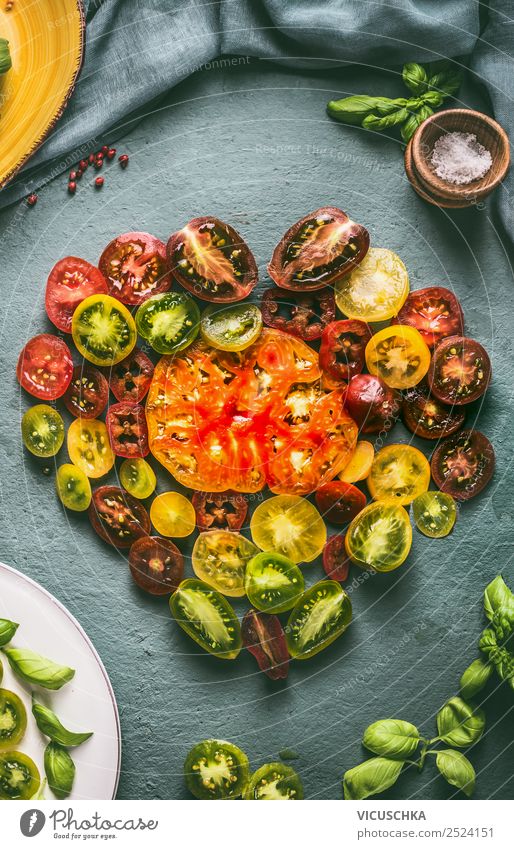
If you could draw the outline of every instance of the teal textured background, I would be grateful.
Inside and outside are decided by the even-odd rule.
[[[60,175],[41,192],[38,205],[30,210],[23,204],[0,213],[3,305],[1,344],[1,559],[41,582],[76,614],[99,651],[113,683],[121,714],[124,753],[119,798],[183,798],[186,794],[180,770],[189,747],[206,736],[226,737],[246,750],[255,769],[287,746],[300,755],[294,765],[302,776],[308,798],[340,798],[342,772],[367,757],[359,742],[366,724],[389,715],[411,720],[429,736],[435,734],[434,713],[457,690],[460,674],[474,657],[483,621],[481,597],[484,587],[501,569],[512,587],[512,387],[514,284],[507,248],[487,205],[451,213],[428,207],[412,191],[403,172],[402,148],[398,141],[330,122],[323,109],[328,98],[365,90],[400,94],[398,82],[356,68],[328,73],[295,72],[242,58],[226,66],[203,70],[179,87],[116,146],[132,156],[125,173],[115,163],[104,170],[105,188],[95,193],[89,174],[71,199],[66,192],[66,176]],[[95,262],[109,239],[132,228],[150,231],[163,239],[193,216],[210,212],[232,223],[248,239],[261,269],[261,285],[266,283],[265,267],[274,245],[291,222],[321,205],[338,205],[369,228],[373,244],[396,250],[409,268],[412,289],[437,283],[454,289],[463,306],[468,334],[481,340],[492,356],[494,379],[483,409],[473,408],[468,418],[493,440],[498,460],[495,479],[483,496],[464,506],[453,534],[447,540],[429,540],[416,533],[409,561],[394,574],[368,577],[352,587],[354,621],[346,635],[312,661],[292,665],[287,682],[272,683],[258,672],[248,653],[229,664],[201,654],[171,620],[166,603],[143,596],[132,584],[123,556],[103,545],[90,528],[86,517],[64,515],[52,489],[54,484],[22,450],[18,421],[31,400],[21,392],[13,374],[19,350],[30,336],[51,328],[44,313],[44,286],[49,270],[58,258],[73,253]],[[512,691],[487,687],[487,732],[470,754],[478,773],[476,797],[514,798]],[[452,793],[431,764],[419,775],[402,776],[390,797],[447,798]],[[485,108],[476,91],[463,91],[465,104]],[[323,575],[319,564],[304,569],[309,584]],[[409,441],[410,435],[398,425],[389,441]],[[174,484],[164,472],[158,481],[161,492]],[[414,441],[428,454],[430,443]],[[350,583],[364,573],[352,570]]]

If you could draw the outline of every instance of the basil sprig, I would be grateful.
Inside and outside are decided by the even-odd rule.
[[[446,98],[455,94],[461,84],[462,76],[460,71],[448,63],[438,63],[425,67],[417,63],[408,63],[403,66],[402,75],[403,82],[413,96],[409,98],[396,98],[376,97],[365,95],[356,95],[328,102],[327,109],[329,116],[339,121],[377,131],[382,131],[399,125],[402,138],[406,143],[421,123],[433,113],[435,108],[440,107]]]
[[[462,753],[452,749],[447,749],[438,751],[436,757],[436,765],[440,772],[447,782],[461,790],[469,797],[473,794],[475,785],[475,771],[471,763]]]
[[[62,724],[55,713],[44,705],[34,702],[32,706],[32,712],[35,718],[38,729],[52,741],[67,747],[74,747],[80,745],[91,737],[93,732],[78,733],[67,730]]]
[[[18,624],[6,619],[0,619],[0,646],[3,646],[10,642],[14,636],[18,628]]]
[[[49,787],[58,799],[62,799],[67,798],[70,794],[72,789],[75,776],[75,765],[71,757],[66,749],[58,743],[50,742],[45,750],[44,757],[44,767]]]
[[[484,592],[484,611],[491,624],[482,633],[478,645],[485,658],[479,658],[472,662],[462,675],[460,683],[461,694],[466,698],[473,697],[484,688],[493,671],[514,690],[514,594],[507,585],[500,574],[487,586]]]
[[[14,673],[25,682],[51,690],[58,690],[72,679],[75,674],[75,670],[69,667],[58,664],[38,654],[27,649],[17,648],[4,648],[2,649]]]

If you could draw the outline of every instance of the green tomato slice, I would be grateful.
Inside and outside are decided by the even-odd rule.
[[[142,458],[125,459],[121,465],[119,472],[119,477],[122,487],[134,497],[140,499],[146,499],[153,493],[156,487],[156,476],[151,466]]]
[[[154,295],[141,304],[136,313],[136,326],[140,335],[147,340],[155,351],[162,354],[169,354],[180,351],[192,343],[199,331],[200,314],[198,306],[192,298],[182,293],[172,292],[167,292],[162,294]]]
[[[248,800],[300,800],[304,799],[303,787],[299,776],[291,767],[278,762],[263,764],[251,777],[243,799]]]
[[[203,580],[219,592],[230,597],[242,597],[245,593],[245,571],[248,563],[258,552],[257,547],[240,533],[220,529],[217,529],[200,534],[195,542],[192,553],[192,562],[193,570],[199,579]]]
[[[121,302],[108,295],[92,295],[84,300],[76,307],[72,320],[72,335],[76,346],[81,354],[92,363],[102,366],[111,366],[121,361],[131,352],[135,345],[137,336],[134,321],[130,312]]]
[[[63,444],[65,432],[63,419],[59,412],[46,404],[37,404],[26,411],[22,419],[21,426],[23,443],[32,454],[38,457],[50,457],[56,455]]]
[[[285,629],[287,646],[291,657],[301,660],[311,657],[328,646],[342,634],[351,622],[352,608],[350,598],[338,582],[329,580],[316,583],[303,594],[291,612]]]
[[[37,767],[30,757],[19,751],[11,750],[4,752],[0,752],[0,799],[7,800],[27,800],[32,798],[38,790],[40,785],[40,775]]]
[[[90,504],[92,496],[92,492],[90,482],[87,476],[83,470],[72,464],[63,464],[58,468],[56,476],[56,487],[58,496],[64,507],[72,511],[81,512],[87,510]]]
[[[251,604],[260,611],[271,613],[280,613],[291,609],[297,602],[299,597],[304,591],[304,577],[299,567],[288,558],[275,552],[260,552],[247,563],[244,581],[244,588]]]
[[[236,305],[221,307],[217,305],[212,305],[205,310],[201,317],[200,332],[205,342],[217,349],[227,351],[238,351],[243,350],[255,342],[260,334],[263,323],[261,312],[255,304],[241,303]]]
[[[184,773],[187,786],[191,793],[198,799],[222,799],[237,798],[245,792],[249,777],[249,765],[248,758],[242,750],[230,742],[213,739],[206,739],[192,748],[186,758],[184,765]]]
[[[11,748],[22,740],[27,724],[27,717],[24,705],[20,698],[12,691],[5,689],[0,689],[0,750]]]
[[[457,517],[457,509],[456,502],[450,494],[437,491],[427,491],[416,498],[412,504],[414,520],[418,530],[426,536],[432,538],[441,538],[447,536],[453,528]]]
[[[407,511],[400,505],[393,505],[378,501],[365,507],[350,524],[345,539],[346,552],[352,561],[363,568],[369,568],[377,572],[389,572],[399,567],[405,560],[410,550],[412,542],[412,530]]]
[[[220,658],[232,660],[238,656],[242,646],[242,640],[240,624],[235,612],[227,600],[218,592],[201,580],[187,579],[181,583],[169,601],[171,613],[181,628],[203,649]]]

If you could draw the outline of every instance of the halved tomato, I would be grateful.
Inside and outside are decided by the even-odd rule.
[[[151,527],[149,516],[142,504],[119,487],[110,485],[100,487],[93,491],[92,500],[88,509],[88,513],[92,526],[97,533],[105,542],[118,548],[130,548],[137,538],[149,536]]]
[[[401,309],[394,320],[394,324],[402,324],[411,326],[417,329],[428,346],[432,348],[444,337],[463,334],[464,321],[462,309],[455,295],[445,287],[427,287],[410,293]]]
[[[386,385],[382,379],[374,375],[361,374],[353,377],[348,386],[345,396],[346,407],[351,417],[358,424],[361,433],[374,433],[382,431],[388,431],[395,424],[400,411],[401,397],[400,393]]]
[[[140,405],[127,402],[123,402],[109,406],[106,417],[106,425],[112,450],[118,456],[127,458],[144,457],[149,453],[148,432],[144,408]]]
[[[356,445],[355,450],[351,458],[339,474],[339,479],[347,483],[353,483],[364,480],[368,477],[374,457],[374,447],[372,443],[364,440],[359,440]]]
[[[63,397],[64,405],[72,415],[86,419],[95,419],[101,414],[107,405],[109,394],[109,386],[106,378],[99,370],[83,362],[82,364],[74,368],[71,382]]]
[[[21,740],[25,733],[27,725],[27,716],[25,707],[22,701],[17,694],[7,689],[0,688],[0,751],[6,749],[15,747]]]
[[[245,572],[248,562],[257,554],[258,550],[256,546],[242,535],[236,532],[221,530],[212,530],[200,534],[196,539],[191,556],[193,570],[197,577],[204,581],[218,591],[229,597],[242,597],[245,593]]]
[[[430,482],[430,465],[421,451],[408,444],[392,444],[386,446],[376,453],[367,481],[368,488],[374,500],[379,500],[384,503],[405,505],[410,503],[419,495],[427,490]]]
[[[447,536],[453,528],[457,517],[457,509],[455,501],[449,493],[435,491],[427,491],[418,496],[413,502],[412,506],[415,523],[418,530],[426,536],[432,538],[441,538]]]
[[[45,333],[37,335],[28,341],[19,355],[16,372],[18,381],[25,390],[35,397],[45,400],[53,400],[62,396],[68,387],[72,378],[73,364],[70,351],[66,343],[57,336]]]
[[[304,498],[293,495],[277,495],[258,504],[251,518],[250,526],[252,538],[258,547],[265,551],[273,551],[283,555],[297,564],[314,560],[322,551],[326,541],[327,534],[325,525],[316,507]]]
[[[183,556],[177,547],[169,540],[158,537],[142,536],[131,545],[128,559],[130,571],[134,582],[142,589],[150,594],[160,596],[175,592],[183,578],[184,566]]]
[[[452,434],[462,426],[465,420],[465,414],[460,408],[450,407],[445,405],[435,397],[431,395],[427,386],[421,384],[404,392],[402,404],[402,414],[404,423],[409,430],[416,435],[426,439],[439,439]]]
[[[87,261],[77,257],[70,256],[62,259],[53,267],[47,281],[45,299],[46,312],[50,320],[58,329],[71,334],[73,313],[80,302],[91,295],[108,293],[107,283],[102,273]]]
[[[245,615],[242,622],[242,637],[244,646],[255,658],[261,671],[273,680],[286,679],[289,671],[289,654],[286,643],[284,630],[277,616],[250,609]]]
[[[86,359],[96,365],[105,366],[112,366],[124,359],[134,348],[137,336],[133,317],[124,305],[114,298],[108,295],[94,295],[87,298],[78,305],[73,315],[72,326],[73,339],[78,350]]]
[[[196,513],[197,528],[201,531],[206,531],[215,529],[239,531],[243,525],[248,511],[248,502],[243,494],[231,491],[216,493],[194,491],[192,498],[192,503]]]
[[[122,486],[134,497],[143,500],[149,497],[154,491],[156,487],[156,476],[151,466],[142,458],[135,457],[131,459],[125,459],[121,465],[119,471],[119,479]]]
[[[77,418],[70,425],[67,436],[67,443],[68,453],[73,464],[83,471],[90,478],[97,478],[107,474],[114,464],[114,456],[110,444],[106,426],[102,420]]]
[[[358,267],[347,276],[337,282],[335,289],[336,304],[343,314],[352,319],[360,319],[367,322],[380,322],[391,318],[402,307],[409,292],[409,279],[406,267],[398,255],[388,249],[371,247]]]
[[[492,478],[495,466],[495,453],[492,445],[486,436],[478,431],[470,430],[463,430],[443,441],[435,450],[431,460],[432,475],[438,487],[460,501],[468,500],[481,492]]]
[[[350,567],[350,560],[346,552],[344,538],[344,534],[337,534],[329,538],[323,550],[322,562],[324,570],[328,578],[341,582],[347,581]]]
[[[113,366],[109,374],[109,385],[113,394],[118,401],[129,401],[138,404],[146,395],[150,386],[154,370],[153,364],[149,357],[136,346],[131,353],[120,362]]]
[[[155,351],[162,354],[169,354],[178,352],[190,345],[198,334],[200,323],[200,313],[196,302],[191,298],[183,293],[177,292],[169,292],[150,297],[136,312],[136,326],[140,335],[147,340]]]
[[[345,539],[345,546],[348,555],[355,564],[365,569],[370,569],[376,572],[388,572],[396,569],[404,562],[410,550],[412,542],[412,529],[407,512],[401,505],[384,503],[380,500],[367,505],[350,524]]]
[[[323,485],[316,491],[315,500],[322,516],[325,520],[334,524],[347,524],[366,506],[366,496],[356,487],[349,483],[338,480]]]
[[[300,800],[304,798],[303,789],[300,779],[296,772],[289,766],[279,762],[263,764],[251,777],[246,791],[244,795],[244,800]]]
[[[284,291],[278,287],[274,287],[265,291],[262,300],[261,306],[263,321],[268,326],[291,334],[307,341],[312,341],[321,337],[324,329],[335,317],[335,303],[332,291],[328,287],[319,292]]]
[[[64,507],[72,511],[81,512],[87,510],[91,502],[92,494],[90,482],[85,472],[80,468],[73,464],[67,463],[62,465],[57,469],[56,478],[56,489],[59,498]]]
[[[150,516],[152,523],[158,532],[163,536],[181,538],[189,536],[195,529],[195,512],[191,501],[180,493],[169,491],[156,496],[152,503],[150,510]]]
[[[348,595],[338,582],[330,580],[323,580],[313,585],[302,595],[290,614],[286,628],[286,639],[289,652],[292,657],[298,660],[308,659],[330,645],[346,630],[352,620],[352,605]]]
[[[365,354],[367,367],[371,374],[378,376],[390,387],[398,389],[405,389],[417,385],[427,373],[430,365],[430,351],[417,329],[404,325],[392,325],[376,333],[368,343]]]
[[[291,226],[284,235],[274,250],[268,269],[269,275],[278,286],[299,291],[318,289],[333,283],[360,263],[368,251],[369,243],[369,234],[365,227],[352,221],[342,210],[334,207],[325,207],[308,214]]]
[[[281,613],[292,608],[304,590],[304,577],[298,566],[288,558],[275,552],[270,551],[257,553],[248,561],[244,575],[244,589],[251,604],[261,611],[271,613]]]
[[[177,623],[202,649],[222,659],[233,660],[238,656],[242,647],[242,640],[240,624],[235,612],[225,597],[203,581],[195,579],[186,579],[180,585],[169,601],[171,613]]]
[[[27,754],[12,749],[0,753],[0,800],[31,800],[38,791],[41,782],[39,770],[33,760]]]
[[[37,457],[51,457],[56,455],[64,442],[65,429],[62,417],[58,411],[46,404],[37,404],[26,411],[23,416],[21,426],[23,443],[28,450]]]
[[[228,306],[211,306],[206,309],[201,317],[200,329],[202,336],[206,343],[217,349],[228,351],[236,351],[243,350],[255,342],[260,334],[263,322],[261,312],[255,304],[247,303]]]
[[[258,277],[258,269],[252,252],[241,236],[231,226],[212,216],[204,216],[190,220],[180,231],[171,235],[167,244],[168,263],[176,280],[190,292],[200,298],[213,302],[238,302],[248,296],[256,284]]]
[[[130,232],[121,235],[112,240],[103,251],[99,261],[99,269],[108,281],[109,293],[123,303],[130,305],[138,305],[151,296],[169,290],[171,283],[171,275],[167,266],[165,245],[155,237],[145,232]]]
[[[194,746],[187,755],[184,766],[186,784],[192,795],[199,799],[226,799],[241,796],[247,785],[249,774],[249,766],[248,759],[242,750],[233,744],[222,740],[207,739]]]
[[[428,377],[430,388],[435,397],[448,404],[463,405],[479,399],[485,392],[491,379],[491,366],[489,356],[481,344],[475,340],[460,336],[452,336],[440,342],[435,348]]]
[[[342,381],[348,381],[355,375],[362,371],[365,359],[365,348],[372,334],[368,325],[364,322],[356,320],[343,320],[329,323],[323,330],[319,355],[321,368],[328,377],[337,382]]]

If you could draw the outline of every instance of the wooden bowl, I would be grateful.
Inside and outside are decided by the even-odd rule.
[[[451,200],[439,198],[429,192],[421,183],[412,161],[412,138],[407,145],[404,157],[405,169],[409,180],[416,193],[427,202],[435,206],[447,208],[462,208],[470,206],[470,200]]]
[[[431,202],[444,207],[460,207],[469,206],[483,199],[495,189],[504,178],[510,165],[510,147],[507,135],[497,122],[485,114],[473,110],[463,109],[452,109],[438,112],[424,121],[416,131],[409,143],[410,150],[406,158],[406,172],[418,194],[420,188],[432,198]],[[466,184],[453,184],[443,180],[435,174],[430,163],[430,158],[435,142],[442,134],[455,131],[475,134],[479,142],[490,152],[492,159],[491,167],[484,177]]]
[[[0,35],[8,39],[13,67],[0,79],[0,189],[8,183],[43,142],[63,112],[73,89],[82,64],[85,32],[85,19],[81,0],[37,0],[37,2],[16,2],[10,11],[5,11],[5,2],[0,2]]]

